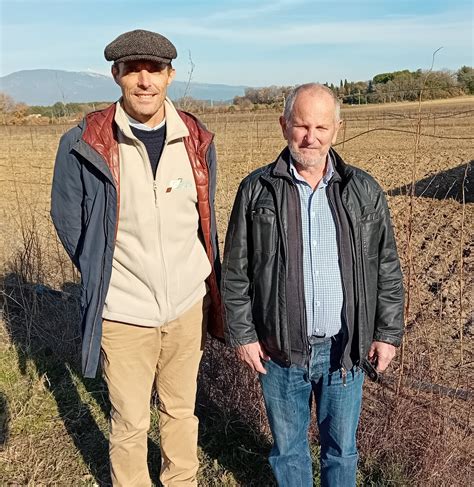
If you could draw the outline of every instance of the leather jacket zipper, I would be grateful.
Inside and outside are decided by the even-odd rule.
[[[346,370],[344,362],[345,354],[348,343],[348,325],[347,302],[347,292],[341,266],[341,257],[339,252],[339,263],[341,278],[341,282],[343,294],[343,319],[341,325],[343,333],[343,340],[342,353],[340,363],[341,367],[341,371],[343,378],[343,384],[345,385]],[[341,239],[340,232],[340,219],[336,215],[335,209],[330,197],[327,198],[332,213],[335,220],[336,234],[337,241],[339,250],[340,250]]]
[[[353,243],[355,255],[354,256],[356,273],[355,280],[355,285],[362,296],[364,302],[363,306],[367,317],[367,303],[365,298],[366,294],[365,289],[365,279],[363,267],[363,255],[362,248],[359,249],[357,245],[357,241],[360,241],[360,227],[356,224],[354,224],[351,214],[348,210],[343,198],[344,190],[341,196],[341,201],[348,215],[348,221],[352,228],[352,234],[355,239]],[[361,325],[360,314],[357,318],[359,331],[358,335],[359,341],[359,348],[358,346],[359,358],[357,364],[364,358],[362,355],[362,339],[363,341],[361,330],[363,328]],[[361,297],[359,293],[358,299],[357,297],[359,309],[361,305]],[[363,282],[362,289],[358,282],[362,279]]]

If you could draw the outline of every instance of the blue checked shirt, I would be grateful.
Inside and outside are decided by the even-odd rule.
[[[343,305],[343,292],[341,276],[335,223],[330,208],[326,192],[326,187],[334,172],[333,163],[329,154],[328,156],[326,173],[315,190],[299,175],[294,165],[290,162],[291,173],[299,191],[301,207],[303,246],[303,257],[304,289],[308,330],[308,336],[316,335],[329,337],[337,334],[341,329],[341,316]]]

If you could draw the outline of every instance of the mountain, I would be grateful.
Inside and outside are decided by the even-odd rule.
[[[59,101],[66,103],[74,102],[115,101],[120,95],[120,90],[111,77],[95,73],[85,72],[72,72],[59,70],[41,69],[34,70],[23,70],[0,77],[0,90],[10,96],[17,102],[23,102],[29,105],[51,105]],[[232,100],[234,96],[240,96],[244,94],[245,86],[235,86],[220,84],[208,84],[191,82],[187,91],[188,96],[201,100],[223,101]],[[168,89],[168,94],[173,100],[182,97],[186,92],[187,82],[175,80]]]

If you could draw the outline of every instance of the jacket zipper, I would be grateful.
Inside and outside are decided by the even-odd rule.
[[[357,241],[360,240],[360,229],[353,221],[351,212],[348,210],[343,197],[345,193],[343,189],[343,193],[341,196],[341,201],[348,215],[348,220],[352,228],[352,233],[354,237],[354,246],[357,276],[356,274],[355,284],[358,290],[360,290],[359,279],[363,279],[362,294],[363,305],[367,316],[367,303],[365,298],[366,294],[365,289],[365,278],[363,270],[363,263],[362,261],[363,257],[362,248],[358,249]],[[358,328],[359,328],[358,336],[359,342],[359,363],[362,358],[362,345],[361,320],[357,317],[359,324]],[[358,300],[358,306],[361,307],[361,297],[359,293]]]
[[[158,172],[158,167],[154,178],[148,155],[145,148],[145,156],[148,161],[147,168],[152,180],[152,184],[155,204],[155,214],[157,225],[159,244],[160,248],[159,250],[163,273],[163,288],[166,304],[166,309],[164,323],[168,322],[170,305],[169,307],[168,284],[168,275],[164,255],[163,240],[162,238],[163,234],[161,222],[161,215],[158,198],[159,198],[158,185],[156,179]],[[165,140],[163,149],[161,155],[160,160],[162,160],[167,148],[167,140]]]
[[[154,178],[147,150],[141,141],[137,140],[138,146],[141,153],[142,160],[145,162],[147,172],[152,183],[153,198],[156,211],[155,212],[155,219],[157,226],[157,237],[159,240],[160,251],[159,251],[161,263],[163,271],[162,273],[163,277],[163,289],[166,302],[166,309],[164,322],[168,322],[169,310],[168,288],[167,283],[167,274],[164,256],[163,255],[163,247],[161,221],[159,208],[159,188],[156,180],[156,175]],[[167,147],[167,140],[165,140],[163,150],[160,159],[162,159]],[[158,166],[156,174],[158,174]]]
[[[346,378],[346,370],[344,362],[346,350],[348,343],[348,326],[347,303],[347,292],[344,277],[342,271],[342,262],[341,255],[339,252],[339,266],[340,270],[341,280],[343,295],[343,318],[342,322],[343,336],[343,343],[341,359],[340,361],[342,377],[343,377],[343,383],[345,386]],[[340,249],[341,242],[340,229],[340,218],[335,218],[336,235],[339,251]],[[328,202],[332,213],[334,218],[336,214],[335,209],[333,203],[328,196]],[[342,196],[341,199],[342,202]]]
[[[367,296],[366,289],[366,278],[364,264],[364,258],[362,246],[361,245],[360,252],[359,267],[360,267],[359,271],[362,278],[363,283],[362,290],[363,295],[362,298],[364,305],[365,317],[366,328],[368,325],[368,312],[366,294]],[[361,231],[360,224],[358,227],[358,238],[360,242]],[[359,359],[365,358],[360,356]],[[360,332],[359,334],[359,340],[360,338]]]
[[[154,179],[153,184],[154,200],[155,204],[155,208],[158,208],[158,190],[156,181]]]

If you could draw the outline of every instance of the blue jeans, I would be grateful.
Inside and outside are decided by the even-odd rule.
[[[260,378],[269,422],[273,437],[274,445],[270,453],[269,460],[279,487],[311,487],[313,483],[312,465],[308,440],[308,434],[312,396],[314,392],[321,447],[321,485],[332,487],[351,487],[356,485],[357,460],[356,433],[360,414],[364,374],[360,369],[354,368],[348,372],[344,380],[339,364],[341,355],[341,340],[339,336],[319,341],[312,346],[309,368],[297,366],[281,367],[271,360],[265,364],[267,375],[260,374]]]

